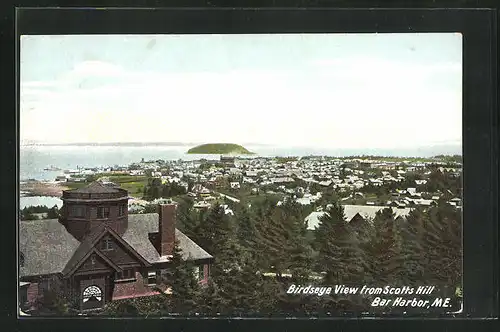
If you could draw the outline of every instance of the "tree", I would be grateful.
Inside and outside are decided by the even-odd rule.
[[[55,219],[59,218],[59,209],[56,204],[53,207],[48,210],[47,215],[47,219]]]
[[[259,234],[254,219],[250,213],[250,211],[244,206],[238,205],[234,210],[235,214],[235,218],[237,225],[237,230],[236,235],[238,242],[245,251],[249,253],[253,253],[255,252]]]
[[[320,219],[321,223],[316,231],[316,241],[318,246],[319,256],[319,264],[322,271],[326,272],[324,282],[331,285],[336,284],[354,284],[360,282],[363,274],[363,268],[364,264],[356,233],[348,224],[344,217],[344,212],[343,207],[339,204],[335,203],[329,209]]]
[[[286,218],[282,210],[272,207],[268,207],[262,214],[257,226],[259,236],[258,239],[257,248],[258,266],[267,272],[270,271],[276,273],[280,278],[283,271],[287,268],[288,258],[286,254],[288,244],[286,230],[284,221]]]
[[[139,315],[139,309],[134,305],[133,300],[122,300],[120,301],[113,301],[108,303],[101,314],[107,316],[114,316],[135,317]]]
[[[227,243],[233,239],[235,230],[229,217],[225,213],[225,209],[219,204],[215,204],[208,212],[200,222],[196,228],[196,236],[199,245],[209,253],[215,257],[217,257],[227,249]]]
[[[402,279],[405,284],[416,286],[424,281],[425,261],[424,262],[425,255],[423,242],[425,218],[426,217],[424,208],[418,207],[413,209],[406,218],[406,222],[401,226],[400,230],[402,242],[401,253],[403,261],[403,277]]]
[[[190,199],[184,199],[186,200],[181,200],[178,206],[177,211],[177,219],[179,222],[179,227],[183,232],[186,235],[193,240],[196,240],[196,229],[199,223],[199,212],[193,209],[194,202]]]
[[[167,273],[167,280],[169,283],[172,291],[171,298],[171,303],[175,312],[186,314],[191,313],[196,308],[197,298],[199,294],[198,282],[195,277],[194,272],[194,266],[187,260],[183,256],[178,242],[176,242],[173,253]]]
[[[383,285],[390,284],[397,285],[402,283],[404,274],[402,266],[404,261],[400,249],[400,243],[395,225],[395,215],[391,208],[386,208],[377,212],[373,221],[374,225],[374,230],[373,235],[366,247],[367,278],[376,285]]]
[[[284,219],[282,221],[285,228],[285,237],[286,241],[285,246],[284,245],[287,264],[287,268],[292,275],[292,281],[299,283],[308,282],[312,272],[312,249],[309,244],[306,237],[307,231],[307,224],[306,224],[302,206],[295,202],[289,200],[277,209],[282,210]]]
[[[36,310],[39,315],[70,315],[75,313],[76,301],[77,301],[75,297],[71,297],[65,290],[62,285],[61,280],[55,277],[54,277],[47,281],[50,285],[50,289],[44,289],[42,292],[42,296],[38,298],[35,305],[37,310]]]
[[[462,224],[460,211],[442,201],[438,206],[430,208],[428,212],[428,219],[424,227],[423,246],[425,254],[425,269],[424,274],[426,281],[440,285],[443,290],[446,288],[449,295],[453,295],[455,288],[461,286],[462,270]]]

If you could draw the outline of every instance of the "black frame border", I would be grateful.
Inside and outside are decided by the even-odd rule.
[[[218,8],[118,9],[96,10],[91,9],[17,8],[16,13],[16,30],[11,40],[16,46],[12,57],[16,64],[9,73],[16,75],[14,112],[3,115],[15,124],[3,131],[6,136],[3,141],[7,148],[5,174],[11,174],[12,170],[16,170],[16,175],[3,181],[10,187],[0,205],[2,209],[14,215],[5,221],[15,219],[17,198],[12,193],[18,182],[18,110],[16,105],[19,98],[17,73],[19,69],[18,47],[20,34],[62,34],[219,33],[361,33],[461,32],[463,36],[463,128],[464,182],[464,318],[483,318],[483,324],[488,324],[486,318],[493,318],[498,315],[498,150],[497,24],[497,12],[489,9],[377,9],[285,8],[259,9],[255,8],[231,9]],[[125,321],[77,319],[74,327],[109,326],[114,322],[133,328],[170,326],[179,329],[181,323],[207,328],[216,322],[217,327],[239,328],[246,327],[260,328],[270,323],[276,328],[308,328],[310,319],[299,319],[289,322],[283,319],[258,320],[216,319],[192,320],[180,319],[164,321],[135,319]],[[17,273],[12,273],[2,284],[3,302],[1,308],[10,317],[16,319],[15,302],[17,295]],[[337,318],[313,320],[318,326],[331,327],[334,319],[336,327],[345,328],[366,329],[370,320]],[[2,242],[2,250],[7,253],[16,247],[16,223],[5,222]],[[424,326],[416,320],[406,318],[390,319],[376,320],[378,326],[386,329],[391,320],[408,320],[410,325],[421,330]],[[18,329],[24,330],[36,328],[38,321],[30,318],[17,320]],[[50,331],[64,326],[61,319],[43,319]],[[15,255],[7,255],[5,262],[13,272],[18,270]],[[465,328],[469,323],[460,319],[450,320],[444,319],[457,328]]]

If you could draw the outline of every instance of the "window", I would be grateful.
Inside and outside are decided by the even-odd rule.
[[[44,279],[40,281],[38,285],[39,285],[39,291],[42,295],[43,294],[48,291],[49,291],[51,287],[50,286],[50,280],[46,279]]]
[[[98,207],[97,212],[97,218],[103,219],[105,218],[109,218],[110,211],[109,207]]]
[[[81,206],[74,206],[73,208],[72,206],[71,212],[73,217],[78,217],[83,218],[85,216],[84,213],[84,208]]]
[[[100,288],[96,286],[88,286],[83,292],[83,301],[84,303],[90,300],[93,301],[98,301],[100,302],[102,298],[102,292]]]
[[[157,273],[155,272],[148,272],[148,285],[155,285],[157,282]]]
[[[104,237],[101,243],[101,250],[113,250],[113,242],[110,236],[105,236],[107,237]]]
[[[20,252],[19,263],[22,268],[24,265],[25,257],[24,259],[24,255],[25,254],[21,253]]]
[[[125,206],[123,205],[119,205],[118,215],[121,216],[123,216],[125,213]]]
[[[199,266],[198,269],[198,280],[203,280],[205,276],[204,275],[204,266]]]
[[[115,275],[115,280],[122,280],[135,279],[135,270],[133,269],[127,269],[120,272],[116,272]]]
[[[24,307],[27,301],[27,287],[22,287],[19,292],[19,299],[20,305]]]

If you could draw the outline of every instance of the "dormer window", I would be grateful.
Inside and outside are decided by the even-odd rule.
[[[97,212],[97,218],[102,219],[109,218],[110,212],[110,211],[109,207],[98,207]]]
[[[101,243],[101,250],[107,251],[112,250],[113,250],[113,242],[110,236],[105,236],[107,237],[104,237]]]

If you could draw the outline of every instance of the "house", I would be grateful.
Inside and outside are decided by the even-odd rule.
[[[57,182],[67,182],[67,180],[68,180],[66,176],[57,176],[55,180]]]
[[[202,202],[198,202],[193,205],[193,208],[198,209],[207,209],[211,207],[211,204],[207,202],[203,201]]]
[[[234,211],[233,213],[232,209],[230,209],[228,205],[222,205],[223,210],[224,208],[224,212],[226,215],[230,215],[234,216]]]
[[[231,189],[240,189],[240,183],[238,182],[230,182],[230,185]]]
[[[413,196],[415,196],[416,192],[416,188],[407,188],[406,192],[410,195]]]
[[[370,222],[374,219],[377,212],[387,208],[386,206],[382,206],[350,205],[343,205],[344,211],[344,216],[346,221],[353,225],[358,226],[366,222]],[[305,222],[307,222],[307,229],[312,230],[316,229],[319,225],[321,216],[328,212],[313,212],[305,218]],[[411,209],[409,208],[402,208],[390,207],[395,215],[395,219],[402,218],[404,219],[410,213]]]
[[[207,188],[200,184],[193,185],[192,192],[200,196],[201,197],[206,197],[210,196],[211,191]]]
[[[247,171],[245,172],[246,176],[250,177],[254,177],[258,176],[258,172],[256,171]]]
[[[225,167],[235,167],[235,157],[227,156],[220,155],[220,163]]]
[[[55,219],[19,222],[19,239],[20,255],[19,268],[21,287],[20,286],[21,310],[29,313],[36,301],[45,296],[47,290],[60,289],[64,295],[74,300],[74,309],[81,311],[101,309],[108,302],[122,299],[154,295],[167,291],[169,286],[164,276],[169,267],[175,243],[178,243],[184,258],[193,262],[200,283],[204,284],[208,281],[210,265],[214,258],[176,228],[176,204],[172,203],[159,205],[158,213],[129,215],[127,207],[129,196],[126,190],[94,182],[86,187],[64,191],[62,197],[63,203],[60,220]]]

